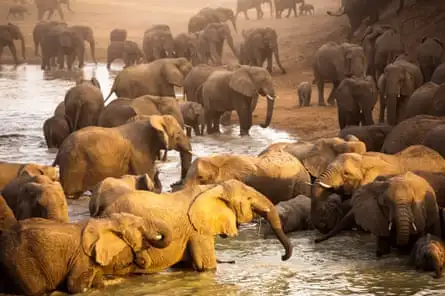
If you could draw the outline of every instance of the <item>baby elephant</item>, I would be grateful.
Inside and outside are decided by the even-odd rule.
[[[299,101],[299,107],[306,106],[310,106],[311,97],[312,93],[312,87],[310,83],[305,81],[299,84],[297,89]]]
[[[416,270],[435,271],[434,277],[438,278],[442,277],[442,269],[445,263],[445,244],[440,238],[435,236],[428,233],[424,236],[418,239],[413,248],[410,259],[410,263],[415,266]]]
[[[125,63],[125,67],[131,66],[137,64],[143,56],[143,54],[137,43],[129,40],[123,41],[115,41],[111,42],[107,49],[107,68],[110,69],[111,64],[114,60],[118,59],[122,59]]]
[[[189,127],[186,127],[187,136],[191,138],[191,129],[193,128],[195,135],[202,136],[204,132],[205,124],[205,120],[204,109],[201,104],[194,102],[189,101],[185,102],[180,102],[180,110],[184,119],[184,123]]]
[[[53,116],[45,120],[43,127],[44,135],[48,148],[59,148],[64,140],[67,138],[70,133],[70,128],[69,123],[65,117],[66,116]]]
[[[305,15],[309,14],[310,15],[314,15],[314,6],[311,4],[306,3],[302,2],[304,3],[300,5],[299,10],[299,15]]]

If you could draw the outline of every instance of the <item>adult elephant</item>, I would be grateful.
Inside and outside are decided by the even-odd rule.
[[[237,6],[235,16],[237,18],[239,13],[243,12],[246,19],[246,20],[250,20],[249,19],[247,11],[251,9],[256,9],[257,14],[257,18],[258,20],[263,18],[264,14],[262,9],[261,6],[263,3],[268,3],[269,5],[271,18],[273,15],[273,7],[272,0],[237,0]]]
[[[281,18],[282,12],[287,9],[288,9],[288,13],[287,13],[286,17],[289,18],[292,11],[294,12],[294,17],[297,17],[297,8],[296,8],[298,3],[304,3],[304,1],[302,0],[276,0],[274,1],[275,7],[275,15],[277,19]]]
[[[34,52],[35,56],[39,56],[39,46],[41,43],[44,37],[50,29],[56,26],[62,26],[67,27],[68,25],[67,24],[63,22],[53,21],[48,21],[42,20],[37,23],[33,29],[32,35],[33,35],[34,48]]]
[[[183,57],[188,60],[195,66],[201,63],[198,54],[199,48],[199,44],[198,35],[194,33],[181,33],[176,36],[173,41],[174,45],[175,57]]]
[[[125,64],[124,68],[134,65],[141,61],[143,59],[144,55],[142,51],[136,42],[128,40],[123,41],[115,41],[111,42],[107,49],[107,68],[110,69],[111,64],[114,60],[118,59],[122,59]]]
[[[428,114],[432,115],[433,111],[432,109],[434,104],[433,99],[440,86],[432,82],[427,82],[417,89],[414,92],[408,100],[404,108],[403,115],[402,119],[406,119],[417,115]]]
[[[110,38],[109,36],[110,43],[113,42],[119,41],[123,41],[127,40],[127,30],[118,28],[114,28],[110,33]]]
[[[143,217],[160,217],[175,231],[171,244],[163,250],[148,250],[143,252],[145,260],[145,271],[152,273],[161,271],[182,261],[195,270],[204,271],[216,269],[217,261],[214,248],[216,235],[235,237],[238,233],[237,225],[250,222],[255,214],[264,217],[272,227],[275,234],[285,249],[285,254],[281,256],[281,260],[288,260],[292,254],[292,246],[282,229],[279,216],[273,204],[262,194],[236,180],[229,180],[220,184],[210,185],[202,185],[172,193],[164,193],[160,195],[148,192],[136,191],[125,195],[106,207],[100,216],[105,217],[117,212],[128,212]]]
[[[155,25],[145,31],[144,34],[142,44],[142,49],[144,53],[146,62],[151,62],[158,59],[165,58],[174,58],[174,47],[173,36],[170,29],[169,25]]]
[[[431,131],[427,132],[423,140],[422,144],[433,149],[438,152],[444,157],[445,157],[445,145],[443,145],[443,141],[445,134],[445,122],[442,124],[438,125],[430,130]]]
[[[191,163],[191,145],[182,128],[174,117],[170,115],[153,115],[136,117],[128,123],[114,128],[92,127],[74,132],[65,140],[59,150],[53,165],[59,165],[61,183],[67,195],[77,197],[107,177],[119,177],[126,174],[147,174],[153,180],[155,176],[155,161],[161,149],[169,150],[174,149],[180,152],[181,158],[181,179],[183,179]]]
[[[235,31],[237,30],[236,25],[236,17],[232,9],[220,7],[214,8],[207,7],[202,9],[195,15],[190,18],[188,25],[188,32],[193,33],[198,32],[204,30],[206,26],[212,23],[223,23],[230,20],[233,26]]]
[[[20,63],[17,56],[17,52],[16,48],[14,44],[14,40],[21,40],[21,48],[22,52],[23,60],[26,60],[26,51],[24,38],[22,33],[19,27],[13,24],[9,23],[5,25],[0,25],[0,62],[4,47],[8,47],[13,57],[15,65],[17,65]]]
[[[332,105],[334,104],[334,94],[337,87],[343,79],[350,76],[363,77],[365,73],[366,65],[366,61],[363,48],[354,44],[346,43],[338,44],[334,42],[328,42],[319,48],[315,53],[313,65],[314,78],[317,85],[319,96],[318,102],[319,106],[325,106],[324,95],[324,82],[329,81],[333,82],[333,87],[328,99],[328,103]]]
[[[184,77],[189,73],[192,68],[192,64],[185,58],[175,58],[171,59],[160,59],[147,64],[136,65],[136,66],[126,68],[117,75],[114,81],[110,92],[105,101],[107,101],[114,92],[119,97],[136,98],[144,95],[163,96],[168,96],[175,97],[174,86],[182,87],[183,85]]]
[[[66,139],[71,132],[71,128],[69,122],[65,116],[52,116],[44,121],[43,128],[44,135],[46,144],[49,149],[54,148],[59,148],[64,140]]]
[[[224,23],[212,23],[207,25],[203,31],[198,34],[198,56],[200,61],[206,63],[212,62],[216,65],[222,65],[222,60],[223,46],[226,41],[236,58],[239,56],[233,42],[233,39],[228,25]]]
[[[347,78],[343,80],[335,91],[334,95],[337,99],[337,104],[338,120],[340,128],[341,129],[349,125],[370,125],[375,124],[372,115],[374,107],[377,102],[377,89],[373,79],[370,75],[364,78],[358,77]]]
[[[267,68],[270,73],[272,72],[272,55],[274,55],[277,64],[283,74],[287,73],[281,64],[279,56],[278,41],[278,37],[276,31],[268,26],[264,28],[256,28],[242,31],[242,33],[244,40],[240,46],[239,63],[242,64],[262,67],[265,61],[267,60]]]
[[[56,0],[35,0],[35,3],[37,7],[37,15],[39,22],[44,16],[45,12],[49,12],[47,19],[49,20],[55,11],[57,11],[61,19],[64,20],[64,16],[60,1]]]
[[[385,124],[373,124],[375,125],[361,126],[348,126],[340,130],[337,137],[347,140],[354,137],[358,140],[363,142],[366,146],[366,151],[371,151],[380,152],[383,146],[385,139],[391,132],[393,128],[392,126]]]
[[[167,224],[152,217],[141,218],[127,213],[119,213],[103,219],[91,219],[74,223],[64,223],[37,218],[11,222],[12,226],[2,233],[0,237],[0,262],[2,262],[2,279],[6,285],[7,291],[14,294],[29,295],[45,294],[61,288],[72,294],[82,293],[93,287],[104,287],[103,275],[125,275],[135,268],[134,263],[144,249],[164,248],[170,245],[173,235],[172,230]],[[3,218],[5,210],[0,214]]]
[[[77,55],[75,53],[82,51],[81,47],[83,46],[77,36],[71,32],[68,31],[68,26],[63,23],[59,23],[48,26],[39,42],[41,49],[41,70],[48,70],[55,66],[56,68],[58,62],[60,68],[63,68],[62,59],[64,60],[67,56],[67,65],[69,69],[71,68]]]
[[[234,71],[214,71],[203,84],[198,92],[198,102],[202,102],[205,110],[207,130],[208,134],[219,132],[219,124],[221,115],[227,111],[236,110],[240,123],[240,136],[248,135],[252,124],[252,113],[256,107],[259,94],[267,98],[267,111],[265,123],[260,126],[264,128],[268,127],[272,119],[275,97],[275,91],[271,75],[264,68],[258,67],[244,66]]]
[[[445,46],[443,42],[438,38],[433,38],[423,37],[421,41],[416,50],[417,60],[423,75],[425,83],[431,80],[433,74],[436,69],[443,61],[445,53]]]
[[[34,163],[22,163],[4,162],[0,162],[0,170],[2,173],[0,176],[0,190],[2,190],[6,184],[7,184],[17,177],[20,176],[31,176],[44,175],[48,176],[52,180],[58,180],[58,174],[55,168],[50,166],[42,165]]]
[[[76,85],[67,91],[64,101],[66,118],[68,119],[70,126],[72,132],[88,126],[93,126],[97,125],[98,119],[104,107],[104,100],[101,92],[100,85],[96,78],[93,77],[91,80],[80,80],[76,82]]]
[[[84,57],[85,53],[84,44],[86,42],[89,44],[91,52],[91,56],[94,63],[97,64],[96,58],[95,55],[95,45],[96,41],[95,41],[93,29],[89,26],[78,25],[69,27],[69,31],[73,32],[79,39],[79,43],[80,41],[82,45],[78,54],[79,63],[79,67],[83,67],[84,65]]]
[[[393,63],[386,65],[383,75],[379,78],[380,108],[379,122],[381,123],[385,122],[384,118],[385,113],[385,109],[387,109],[387,115],[386,124],[395,125],[403,119],[403,111],[408,100],[417,88],[421,87],[423,84],[423,76],[420,67],[402,58],[398,58]]]
[[[445,63],[442,63],[436,68],[432,76],[431,81],[432,82],[438,84],[440,84],[445,83]]]

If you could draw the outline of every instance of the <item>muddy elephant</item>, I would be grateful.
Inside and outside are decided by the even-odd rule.
[[[122,41],[120,42],[127,40],[127,30],[123,29],[115,28],[110,33],[110,35],[109,40],[111,44],[111,42]]]
[[[427,82],[413,92],[413,93],[408,100],[404,108],[403,113],[402,120],[407,119],[413,117],[417,115],[428,114],[433,115],[433,111],[432,109],[435,104],[433,103],[433,99],[435,95],[439,88],[439,85],[432,82]]]
[[[174,46],[173,37],[169,25],[155,25],[144,32],[142,44],[142,49],[145,56],[146,62],[151,62],[158,59],[165,58],[174,58]]]
[[[65,116],[53,116],[44,121],[43,128],[44,135],[47,146],[49,149],[54,148],[59,148],[64,140],[71,132],[70,124]]]
[[[394,62],[386,66],[383,74],[379,79],[378,87],[380,94],[380,107],[379,122],[381,123],[385,122],[385,109],[387,109],[386,124],[395,125],[403,119],[403,111],[408,100],[414,92],[417,89],[423,85],[423,76],[419,66],[416,65],[403,59],[397,59]]]
[[[201,136],[204,134],[205,122],[205,112],[204,107],[200,104],[196,102],[188,101],[190,102],[180,102],[179,104],[182,116],[184,120],[186,127],[187,136],[191,138],[191,131],[192,127],[196,137],[197,136]]]
[[[74,132],[65,140],[59,150],[53,165],[59,165],[61,183],[67,196],[77,197],[84,192],[107,177],[119,177],[126,174],[148,174],[152,180],[156,174],[155,161],[161,149],[169,150],[174,149],[180,152],[181,160],[181,179],[183,179],[191,163],[191,145],[182,128],[174,117],[170,115],[153,115],[151,116],[141,116],[121,126],[113,128],[92,127]]]
[[[255,9],[257,13],[257,18],[258,20],[263,18],[264,14],[262,7],[261,7],[263,3],[267,3],[269,5],[270,13],[271,18],[273,15],[273,7],[272,0],[237,0],[237,5],[236,9],[235,18],[237,18],[239,13],[243,12],[246,19],[247,20],[249,20],[248,14],[248,10],[253,9]]]
[[[283,74],[287,73],[280,61],[278,43],[278,36],[275,30],[270,27],[265,27],[263,28],[257,28],[241,31],[244,39],[241,45],[239,63],[242,64],[262,67],[265,61],[267,60],[267,68],[270,73],[272,72],[272,55],[273,55],[278,66]]]
[[[282,14],[284,10],[288,9],[288,13],[287,13],[286,17],[289,18],[292,11],[294,12],[294,17],[297,17],[297,4],[299,3],[304,4],[304,0],[276,0],[274,1],[275,7],[275,18],[280,19]]]
[[[244,66],[234,71],[219,71],[213,72],[203,84],[198,92],[198,102],[202,102],[205,110],[206,117],[207,133],[211,134],[219,132],[219,124],[221,115],[226,111],[236,110],[240,123],[240,136],[248,135],[252,124],[252,114],[257,104],[259,94],[267,98],[267,111],[265,123],[261,125],[262,129],[268,127],[272,119],[273,110],[275,101],[275,90],[271,75],[264,68],[258,67]]]
[[[442,278],[443,267],[445,264],[445,244],[441,238],[437,236],[427,233],[427,234],[419,238],[414,245],[410,255],[409,264],[415,267],[415,270],[434,271],[434,278]]]
[[[2,195],[9,207],[13,212],[18,221],[31,218],[42,218],[62,222],[69,222],[68,211],[68,207],[62,187],[58,181],[54,181],[44,175],[30,176],[26,175],[17,177],[7,184],[2,190]]]
[[[338,136],[339,137],[346,140],[353,136],[366,145],[366,151],[380,152],[383,146],[386,137],[389,135],[393,128],[392,126],[385,124],[373,124],[375,125],[361,126],[348,126],[344,128],[339,131]]]
[[[445,145],[443,145],[443,141],[445,134],[445,122],[443,122],[443,124],[438,125],[432,129],[428,132],[426,134],[422,143],[424,145],[433,149],[438,152],[444,157],[445,157]]]
[[[298,103],[299,107],[301,107],[305,106],[306,107],[310,106],[311,99],[312,95],[312,86],[309,82],[305,81],[299,84],[297,88],[298,99]]]
[[[173,41],[174,45],[175,57],[183,57],[188,60],[195,66],[201,63],[198,53],[199,49],[199,43],[198,34],[194,33],[181,33],[176,36]]]
[[[66,94],[64,101],[66,117],[70,125],[71,131],[75,131],[88,126],[93,126],[97,125],[98,119],[104,107],[104,102],[99,83],[95,77],[90,80],[78,80],[75,86],[69,89]]]
[[[204,30],[198,33],[198,58],[200,62],[208,64],[212,63],[217,66],[222,65],[223,46],[226,41],[236,58],[238,57],[238,53],[234,45],[232,36],[228,25],[224,23],[211,23],[204,28]]]
[[[425,83],[431,80],[433,74],[436,69],[443,61],[445,54],[445,45],[441,39],[437,38],[433,38],[423,37],[421,41],[416,50],[417,60],[423,75]]]
[[[332,42],[328,42],[319,48],[315,53],[313,65],[314,79],[317,85],[319,96],[318,102],[319,106],[325,106],[324,95],[324,83],[328,81],[333,82],[333,87],[328,99],[328,103],[332,105],[334,104],[334,94],[336,89],[344,78],[352,76],[363,77],[366,69],[366,61],[363,49],[362,47],[348,43],[339,44]]]
[[[7,291],[14,294],[33,295],[48,293],[61,288],[67,292],[73,294],[84,292],[91,288],[100,288],[104,286],[103,275],[125,275],[133,268],[135,260],[146,249],[166,248],[172,241],[173,231],[166,223],[150,217],[141,218],[127,213],[118,213],[102,219],[91,219],[74,223],[64,223],[37,218],[17,222],[9,230],[2,233],[0,237],[0,260],[3,266],[2,279],[6,279]]]
[[[207,7],[202,9],[195,15],[191,17],[188,23],[188,32],[193,33],[198,32],[204,30],[207,25],[214,23],[224,23],[229,20],[233,26],[235,31],[237,30],[236,25],[236,17],[232,9],[220,7],[214,8]]]
[[[442,63],[436,68],[432,76],[431,81],[431,82],[441,85],[439,84],[445,83],[445,63]]]
[[[19,27],[11,23],[4,25],[0,25],[0,64],[1,62],[1,58],[4,47],[8,47],[13,57],[15,65],[21,64],[17,56],[17,51],[13,40],[21,40],[21,49],[24,62],[26,59],[26,53],[25,42],[24,37]]]
[[[144,95],[165,96],[175,97],[174,86],[183,87],[184,77],[189,73],[192,68],[192,64],[185,58],[165,58],[148,63],[126,68],[116,76],[109,94],[106,99],[105,102],[110,98],[113,93],[116,93],[117,97],[136,98]]]
[[[124,68],[134,65],[138,63],[143,59],[144,55],[142,51],[136,42],[128,40],[123,41],[115,41],[111,42],[107,49],[107,68],[110,69],[111,64],[114,60],[119,59],[123,60],[125,64]]]
[[[265,218],[272,227],[276,236],[285,249],[285,254],[281,256],[281,260],[288,260],[292,254],[292,246],[289,240],[283,232],[278,214],[272,203],[262,194],[236,180],[229,180],[219,184],[198,186],[171,193],[164,193],[160,195],[148,192],[136,191],[123,196],[107,207],[99,216],[106,217],[113,213],[122,212],[127,212],[144,217],[161,217],[175,232],[175,238],[170,245],[160,252],[156,250],[148,250],[143,252],[145,260],[145,271],[152,273],[162,271],[171,266],[182,261],[189,266],[198,271],[216,270],[217,260],[215,254],[215,236],[220,235],[226,237],[232,237],[238,234],[237,225],[250,222],[255,214]]]
[[[39,45],[40,45],[43,38],[51,28],[58,26],[68,27],[67,23],[55,21],[48,21],[42,20],[37,23],[33,29],[32,35],[33,33],[34,51],[34,55],[37,56],[39,55]]]
[[[4,186],[10,182],[15,178],[22,175],[29,176],[46,175],[52,180],[58,180],[58,173],[55,167],[48,166],[35,163],[24,163],[4,162],[0,162],[0,172],[1,170],[0,179],[0,192],[4,187]]]

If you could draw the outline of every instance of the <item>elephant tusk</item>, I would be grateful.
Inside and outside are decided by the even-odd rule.
[[[332,186],[330,185],[328,185],[322,182],[318,182],[317,184],[318,184],[322,187],[328,189],[332,188]]]
[[[155,240],[162,240],[163,238],[163,236],[161,235],[156,235],[155,238]]]
[[[412,226],[414,231],[417,232],[417,230],[416,226],[414,222],[412,222]]]
[[[392,222],[390,222],[388,228],[389,231],[391,231],[392,226]]]
[[[269,95],[266,95],[266,98],[271,101],[274,101],[275,99],[275,98]]]

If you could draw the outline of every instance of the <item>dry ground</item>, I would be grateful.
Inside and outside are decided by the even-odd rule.
[[[332,107],[313,107],[297,108],[296,86],[302,81],[313,81],[311,66],[313,54],[326,41],[344,41],[348,28],[346,17],[336,18],[326,15],[326,11],[337,9],[341,0],[310,0],[316,7],[315,16],[292,17],[288,19],[270,19],[269,12],[265,7],[265,20],[255,20],[255,11],[250,12],[251,21],[245,20],[243,14],[238,16],[238,33],[233,32],[235,43],[239,42],[241,29],[268,26],[275,28],[279,36],[279,44],[282,63],[288,73],[282,76],[274,64],[273,76],[277,89],[278,97],[271,127],[287,131],[306,140],[335,135],[338,130],[336,109]],[[72,0],[72,8],[76,13],[65,12],[66,20],[69,24],[80,24],[92,26],[96,35],[97,59],[104,61],[110,30],[117,27],[127,29],[129,33],[128,39],[141,43],[143,32],[153,24],[169,24],[174,34],[186,31],[188,19],[203,6],[223,6],[235,9],[236,0],[211,1],[197,0],[182,1],[170,0]],[[443,0],[429,0],[420,11],[417,7],[408,8],[402,15],[402,19],[412,19],[403,25],[404,33],[408,37],[407,47],[409,51],[424,34],[437,31],[440,36],[445,30],[443,14],[438,13],[438,7],[444,8]],[[12,21],[20,26],[26,37],[28,62],[38,62],[38,58],[32,56],[32,30],[36,22],[36,14],[34,6],[30,4],[32,14],[23,21]],[[261,100],[254,114],[254,123],[263,122],[266,113],[264,100]],[[233,62],[237,61],[226,47],[223,62]],[[0,19],[6,20],[6,1],[0,3]],[[399,20],[390,12],[387,20],[400,25]],[[315,85],[313,89],[312,104],[316,104],[318,96]],[[329,95],[330,85],[325,91],[325,96]],[[52,19],[59,19],[57,14]]]

